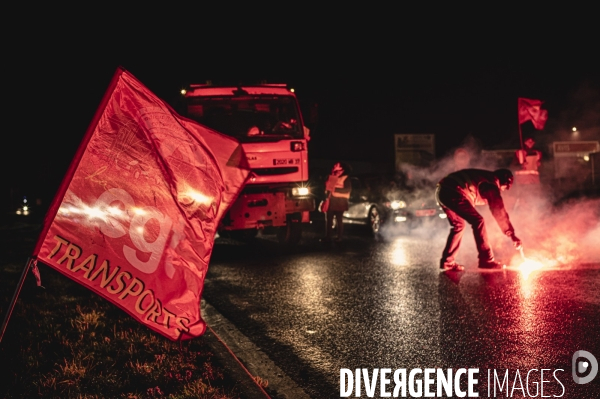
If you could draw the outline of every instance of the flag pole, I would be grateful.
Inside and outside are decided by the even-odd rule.
[[[519,124],[519,130],[520,146],[521,150],[524,150],[524,145],[523,141],[522,132],[521,124]]]
[[[2,326],[0,330],[0,342],[1,342],[11,315],[14,309],[15,305],[28,272],[31,267],[32,262],[32,258],[28,258],[25,266],[23,270],[12,299],[7,309]]]
[[[518,124],[519,134],[520,146],[521,150],[524,150],[524,145],[523,141],[522,132],[521,122],[519,114],[520,113],[519,106],[519,98],[518,100]]]

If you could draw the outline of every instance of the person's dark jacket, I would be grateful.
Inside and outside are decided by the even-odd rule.
[[[454,190],[454,191],[470,201],[473,206],[488,204],[491,212],[503,232],[507,235],[514,235],[514,229],[504,206],[503,200],[501,195],[500,184],[492,171],[477,169],[463,169],[452,173],[440,180],[439,184],[442,188]]]

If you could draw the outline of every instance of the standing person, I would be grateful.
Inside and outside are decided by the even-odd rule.
[[[518,163],[520,165],[520,169],[515,172],[517,184],[539,184],[540,182],[538,169],[541,164],[542,152],[534,148],[535,142],[532,137],[527,137],[523,143],[525,148],[516,151],[515,155]]]
[[[541,164],[542,155],[540,151],[534,148],[535,142],[533,138],[527,137],[524,142],[524,148],[515,152],[515,160],[518,165],[515,171],[515,191],[514,195],[516,200],[513,210],[525,205],[526,212],[534,202],[532,200],[540,198],[541,190],[540,176],[538,170]]]
[[[324,242],[328,243],[332,240],[334,225],[334,218],[335,218],[337,234],[336,241],[341,241],[343,233],[343,213],[348,210],[348,202],[351,191],[351,183],[349,178],[348,180],[349,165],[337,162],[334,166],[325,186],[325,195],[330,197],[329,207],[326,213],[326,234]]]
[[[515,248],[521,249],[521,241],[516,237],[503,203],[501,192],[510,189],[513,182],[513,173],[507,169],[500,169],[493,172],[479,169],[464,169],[452,173],[440,180],[436,190],[436,199],[446,214],[451,225],[451,229],[440,262],[440,268],[446,270],[464,270],[463,266],[455,262],[455,257],[461,243],[465,222],[469,223],[472,227],[478,254],[480,268],[497,269],[505,267],[502,263],[495,261],[493,252],[488,242],[484,219],[475,208],[475,205],[482,205],[487,203],[493,215],[504,234],[512,239]]]

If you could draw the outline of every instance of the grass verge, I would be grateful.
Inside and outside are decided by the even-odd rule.
[[[0,398],[42,397],[47,398],[191,398],[236,399],[243,398],[237,381],[232,379],[212,352],[205,336],[180,343],[170,341],[137,322],[117,307],[50,268],[39,264],[45,289],[36,287],[34,277],[29,273],[0,346],[0,362],[4,371],[0,375]],[[24,266],[28,253],[14,250],[15,246],[3,253],[10,253],[9,259],[0,260],[0,312],[3,318]],[[4,246],[14,240],[20,242],[23,248],[30,248],[27,236],[21,239],[12,232],[4,241]]]

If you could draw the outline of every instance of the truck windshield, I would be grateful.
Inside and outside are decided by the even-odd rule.
[[[290,96],[243,96],[239,97],[227,96],[216,96],[212,97],[188,97],[186,106],[187,116],[200,123],[221,133],[235,137],[243,142],[279,139],[284,138],[303,138],[303,131],[299,117],[295,99]]]

